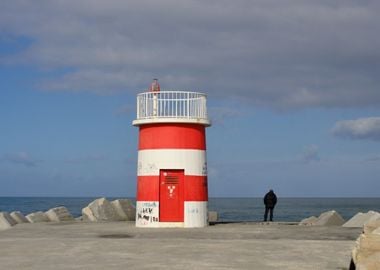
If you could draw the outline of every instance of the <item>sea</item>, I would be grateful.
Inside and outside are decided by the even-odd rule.
[[[345,220],[349,219],[359,212],[375,211],[380,212],[380,198],[279,198],[274,211],[274,221],[289,222],[298,222],[303,219],[312,216],[318,216],[325,211],[336,210]],[[19,211],[26,215],[33,212],[40,211],[46,211],[54,207],[63,206],[67,207],[74,217],[79,217],[81,214],[81,209],[97,198],[95,197],[0,197],[0,212],[6,212]],[[220,222],[257,222],[263,220],[264,207],[262,198],[209,198],[209,211],[217,211],[218,213]],[[118,198],[107,197],[108,201]],[[135,204],[135,198],[130,198]]]

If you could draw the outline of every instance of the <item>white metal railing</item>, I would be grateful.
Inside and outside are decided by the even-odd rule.
[[[201,93],[182,91],[161,91],[159,92],[146,92],[138,94],[137,99],[137,120],[157,118],[175,118],[198,119],[208,120],[206,101],[206,95]]]

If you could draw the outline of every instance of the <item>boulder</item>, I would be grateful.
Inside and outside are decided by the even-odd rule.
[[[61,206],[61,207],[52,208],[46,212],[45,213],[51,222],[52,221],[56,222],[67,221],[73,221],[74,219],[66,207]]]
[[[218,220],[218,212],[214,211],[209,211],[208,214],[208,222],[217,222]]]
[[[356,266],[356,270],[379,270],[380,268],[380,252],[376,252],[368,256],[365,260],[361,260]]]
[[[18,211],[13,211],[15,212],[10,213],[11,217],[19,224],[24,223],[29,223],[29,221],[22,213]]]
[[[362,254],[366,255],[366,253],[373,252],[373,251],[380,252],[380,235],[372,234],[374,233],[370,233],[368,234],[362,234],[359,241],[360,241],[360,247],[362,250]]]
[[[380,235],[380,225],[379,227],[373,230],[372,233],[378,235]]]
[[[4,212],[0,212],[0,230],[3,230],[8,229],[17,224],[17,222],[8,214],[10,213]]]
[[[31,223],[48,222],[50,221],[48,217],[44,212],[40,211],[33,213],[27,215],[26,217],[30,222]]]
[[[372,264],[373,255],[376,254],[380,253],[380,235],[375,235],[371,233],[367,234],[362,233],[356,242],[356,246],[352,253],[353,260],[358,270],[360,265],[361,269],[365,269],[367,268],[363,268],[367,265]],[[380,269],[378,268],[368,268],[371,269]]]
[[[330,210],[332,211],[325,212],[321,214],[315,222],[314,225],[321,226],[340,226],[345,223],[345,221],[341,216],[341,215],[334,210]]]
[[[358,213],[353,217],[345,223],[344,222],[343,227],[362,227],[367,223],[371,221],[380,220],[380,213],[374,211],[370,211],[366,213],[362,213],[360,212]]]
[[[96,217],[94,215],[89,207],[88,206],[82,209],[82,215],[83,221],[97,221]]]
[[[363,233],[366,234],[372,233],[377,234],[379,234],[380,230],[380,220],[374,220],[366,223],[363,228]]]
[[[94,221],[118,221],[121,219],[120,217],[110,202],[104,198],[100,198],[95,200],[89,204],[86,208],[82,209],[82,213],[85,220]]]
[[[312,217],[309,217],[300,221],[298,225],[302,225],[307,226],[315,225],[315,224],[318,219],[318,218],[314,216],[310,216]]]
[[[111,203],[116,212],[119,216],[119,220],[130,221],[134,221],[136,216],[136,209],[133,204],[131,200],[127,199],[118,199],[111,202]]]
[[[376,270],[380,269],[380,220],[375,220],[369,222],[365,224],[363,232],[356,241],[356,245],[352,252],[352,260],[355,265],[355,269],[360,270]]]

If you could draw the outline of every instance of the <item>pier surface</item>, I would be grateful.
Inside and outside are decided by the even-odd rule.
[[[8,230],[0,231],[0,269],[52,269],[57,270],[66,269],[202,269],[257,269],[261,270],[272,269],[307,270],[330,269],[339,270],[348,269],[351,252],[357,238],[361,232],[361,228],[327,227],[309,227],[283,223],[240,223],[218,224],[204,228],[192,229],[158,229],[136,228],[132,222],[85,223],[80,222],[54,223],[20,224]]]

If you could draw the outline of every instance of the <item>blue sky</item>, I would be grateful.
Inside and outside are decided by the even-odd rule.
[[[207,131],[209,182],[209,196],[261,196],[271,187],[282,197],[365,196],[378,197],[380,188],[380,55],[380,20],[377,16],[380,6],[376,1],[345,1],[309,3],[294,1],[218,1],[88,1],[1,1],[0,9],[0,196],[134,196],[136,187],[137,129],[130,124],[135,117],[135,95],[147,88],[154,77],[158,77],[163,89],[193,90],[207,93],[209,114],[213,124]]]

